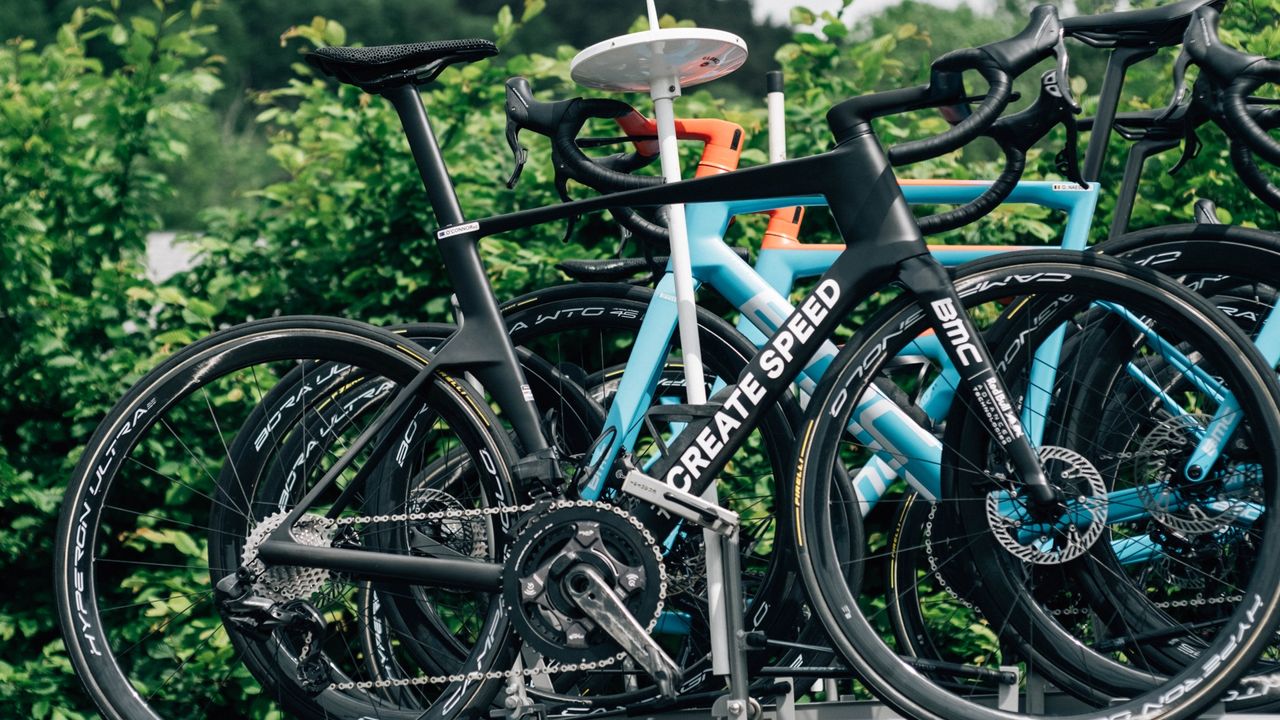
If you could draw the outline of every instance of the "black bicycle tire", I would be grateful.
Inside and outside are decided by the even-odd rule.
[[[1195,277],[1193,285],[1201,295],[1235,283],[1222,275],[1247,280],[1276,282],[1272,269],[1280,267],[1280,236],[1267,231],[1237,226],[1186,224],[1151,228],[1127,234],[1093,248],[1094,252],[1124,258],[1145,266],[1153,266],[1176,278]],[[886,599],[895,629],[904,642],[915,642],[917,650],[927,650],[928,640],[919,640],[922,625],[913,615],[913,590],[900,586],[906,564],[894,561],[895,572],[890,574]],[[1060,663],[1041,656],[1038,661],[1038,667],[1054,667],[1050,674],[1059,688],[1081,698],[1103,701],[1107,696],[1096,688],[1097,677],[1081,672],[1069,662]],[[1228,711],[1240,712],[1274,707],[1276,702],[1263,679],[1246,675],[1235,689],[1229,691],[1225,705]],[[894,558],[898,548],[916,549],[923,529],[922,516],[928,512],[925,504],[907,501],[903,508],[890,541]],[[1234,320],[1242,315],[1216,301],[1216,306]],[[1094,387],[1097,383],[1086,379],[1086,386]]]
[[[420,352],[395,336],[370,326],[340,319],[308,316],[277,318],[238,325],[203,339],[172,356],[132,387],[100,424],[74,473],[60,519],[56,541],[56,598],[69,656],[89,694],[106,717],[128,720],[157,716],[137,694],[110,653],[104,653],[80,634],[80,623],[90,622],[91,627],[104,627],[95,607],[88,607],[86,616],[77,614],[77,592],[92,594],[93,578],[78,565],[86,553],[74,545],[78,528],[92,536],[99,515],[85,516],[69,509],[89,507],[88,498],[111,488],[106,478],[115,474],[109,463],[116,457],[116,441],[146,425],[137,420],[140,407],[151,413],[168,405],[189,394],[193,376],[220,370],[230,371],[253,363],[289,358],[301,340],[318,346],[335,362],[367,360],[391,369],[396,362],[406,382],[425,365]],[[464,397],[466,385],[458,380],[430,382],[430,396],[449,403],[487,442],[487,447],[504,458],[502,475],[515,455],[505,434],[491,430],[498,426],[489,409]],[[455,684],[449,695],[455,701],[445,713],[440,702],[430,713],[445,718],[487,707],[500,685],[494,682]],[[499,652],[480,653],[476,666],[491,669],[509,656],[512,650],[507,643],[499,643]],[[501,612],[490,618],[487,637],[502,639],[509,627]],[[367,705],[350,715],[356,717],[368,711]],[[96,470],[102,470],[104,480],[97,479]],[[217,360],[231,364],[219,366]]]
[[[920,679],[921,675],[911,672],[884,646],[874,630],[861,615],[846,588],[829,588],[826,574],[833,572],[831,539],[824,537],[826,506],[820,484],[824,468],[833,462],[836,446],[830,441],[843,433],[844,417],[838,410],[847,395],[849,378],[860,376],[865,344],[878,333],[877,327],[889,327],[898,314],[886,311],[860,330],[828,372],[809,409],[804,436],[813,440],[801,446],[797,470],[801,507],[797,543],[803,574],[816,611],[857,674],[889,705],[911,717],[980,719],[996,716],[991,710],[961,703]],[[1204,322],[1202,333],[1223,347],[1244,342],[1238,330],[1213,324],[1213,311],[1183,287],[1135,267],[1105,258],[1088,258],[1083,266],[1079,254],[1045,251],[975,262],[956,271],[956,276],[968,284],[988,279],[1003,289],[1032,289],[1039,272],[1056,272],[1074,279],[1085,278],[1127,286],[1126,292],[1144,292],[1151,302],[1179,302],[1181,313],[1193,313]],[[1235,672],[1248,665],[1262,648],[1261,631],[1236,644],[1235,653],[1217,663],[1203,680],[1190,683],[1178,697],[1143,696],[1109,710],[1107,714],[1143,711],[1143,707],[1162,717],[1184,717],[1215,701]],[[1234,370],[1260,393],[1259,401],[1249,398],[1253,416],[1260,418],[1270,438],[1280,431],[1273,410],[1261,403],[1274,401],[1278,389],[1274,373],[1262,373],[1256,352],[1244,351],[1226,357],[1240,359]],[[1248,601],[1257,605],[1252,622],[1240,626],[1271,630],[1278,615],[1274,587],[1280,576],[1280,565],[1266,557],[1260,567]],[[1268,537],[1274,540],[1275,517],[1267,518]],[[1273,450],[1268,467],[1280,467],[1280,458]],[[1183,674],[1185,680],[1202,667],[1192,667]],[[906,307],[914,303],[904,299],[897,307]],[[1257,592],[1258,585],[1267,585],[1267,593]],[[855,397],[865,388],[853,387]]]

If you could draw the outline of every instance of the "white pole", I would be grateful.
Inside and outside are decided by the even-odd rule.
[[[688,404],[697,405],[706,403],[706,388],[698,332],[695,295],[684,205],[667,205],[668,230],[676,297],[677,316]],[[729,671],[729,643],[723,581],[723,563],[718,535],[704,528],[704,547],[708,586],[708,596],[713,673],[726,676]],[[665,182],[679,182],[681,175],[674,118],[674,99],[680,95],[679,80],[672,74],[657,72],[650,79],[650,93],[653,101],[659,141],[661,169]],[[666,66],[662,56],[663,44],[656,40],[653,44],[655,69]],[[659,30],[658,17],[653,0],[647,0],[651,31]],[[718,503],[716,484],[712,482],[701,496],[709,502]]]
[[[769,162],[778,162],[786,159],[786,145],[783,80],[782,71],[772,71],[766,74],[767,82],[767,97]]]
[[[678,203],[667,207],[669,237],[676,295],[677,315],[686,386],[687,403],[703,405],[706,401],[706,389],[698,335],[695,295],[684,206]],[[677,78],[654,78],[651,82],[651,95],[653,99],[658,132],[662,173],[666,182],[677,182],[681,180],[674,116],[673,100],[680,92]]]

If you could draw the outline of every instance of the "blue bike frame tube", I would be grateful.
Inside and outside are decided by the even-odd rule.
[[[1238,403],[1234,397],[1229,397],[1222,401],[1194,451],[1184,467],[1185,476],[1194,481],[1200,481],[1210,476],[1210,470],[1214,465],[1226,440],[1232,437],[1240,422],[1240,415]],[[1276,367],[1280,360],[1280,311],[1273,307],[1255,341],[1256,344],[1271,367]]]
[[[677,320],[673,276],[668,272],[662,277],[648,306],[632,352],[611,403],[605,423],[605,433],[614,430],[611,442],[596,448],[591,467],[598,467],[597,471],[579,490],[583,499],[594,500],[599,498],[619,453],[624,449],[632,448],[640,429],[644,415],[651,403],[656,384],[665,366],[668,346],[675,330]]]

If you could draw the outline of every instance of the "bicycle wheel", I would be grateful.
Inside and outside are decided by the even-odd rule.
[[[73,664],[104,715],[115,718],[262,717],[281,710],[302,717],[448,717],[488,706],[498,682],[446,678],[396,701],[376,690],[358,653],[362,647],[357,627],[363,583],[342,573],[302,567],[266,567],[256,556],[256,547],[390,401],[425,365],[418,351],[395,336],[358,323],[326,318],[284,318],[241,325],[210,337],[176,354],[137,384],[101,424],[75,471],[58,530],[56,586],[60,618]],[[508,470],[515,453],[487,407],[459,380],[438,375],[426,383],[415,412],[419,436],[430,437],[438,459],[463,474],[486,474],[469,504],[490,508],[515,494]],[[504,613],[484,592],[458,590],[451,606],[468,615],[455,634],[470,641],[467,659],[454,672],[507,670],[512,660]],[[340,493],[333,487],[292,528],[300,543],[325,547],[368,548],[367,538],[387,526],[368,520],[333,522],[322,515]],[[275,406],[264,427],[238,431],[273,387],[300,367],[326,370],[293,386],[292,401]],[[214,587],[244,567],[251,596],[287,616],[288,622],[265,623],[246,606],[228,602]],[[328,391],[337,385],[362,387],[367,402],[357,407]],[[501,552],[502,533],[489,531],[493,553]],[[353,474],[369,457],[366,450],[347,471]],[[232,457],[257,457],[257,462],[231,463]]]
[[[547,434],[569,459],[586,453],[600,428],[653,293],[645,289],[616,284],[580,284],[544,290],[506,303],[506,313],[534,399],[543,413]],[[749,617],[754,629],[782,638],[795,638],[801,618],[799,584],[783,544],[774,541],[790,535],[775,509],[791,505],[788,494],[775,499],[773,478],[785,470],[790,450],[791,420],[781,407],[768,414],[752,446],[757,449],[732,467],[721,487],[721,500],[744,516],[744,557],[748,594],[756,600]],[[370,674],[391,685],[397,698],[415,671],[396,662],[395,638],[406,635],[419,639],[399,652],[410,654],[417,671],[444,672],[465,657],[434,609],[430,590],[402,587],[389,594],[371,586],[360,616]],[[700,532],[679,532],[666,557],[670,575],[669,613],[659,628],[662,640],[685,669],[685,693],[713,687],[707,657],[707,629]],[[563,675],[551,672],[528,689],[554,712],[615,709],[654,699],[657,691],[635,671]],[[734,377],[754,350],[729,324],[704,311],[701,315],[704,355],[712,379]],[[389,505],[446,511],[455,505],[451,492],[433,484],[438,477],[421,467],[410,499],[392,483],[380,484]],[[417,536],[417,542],[439,543],[469,555],[475,547],[455,524],[409,523],[402,530]],[[244,431],[250,437],[275,414],[265,409],[290,401],[301,372],[297,370],[267,395]],[[653,403],[683,402],[683,378],[678,365],[670,363],[659,379]],[[451,334],[452,326],[419,323],[395,331],[430,348]],[[384,533],[369,540],[393,544],[381,550],[404,552],[411,538]],[[360,385],[337,381],[353,406],[370,401]],[[634,448],[641,457],[652,448],[652,435],[645,430]],[[237,456],[236,467],[261,463],[250,456]],[[766,653],[754,653],[753,661],[757,667],[772,659]],[[818,660],[798,656],[804,667],[822,663]]]
[[[917,661],[893,632],[882,594],[868,595],[839,581],[840,561],[830,534],[831,467],[842,457],[852,466],[870,451],[843,432],[870,382],[886,375],[887,359],[912,350],[928,326],[912,298],[901,298],[859,331],[825,377],[805,425],[812,442],[801,449],[797,479],[801,510],[798,534],[800,565],[817,613],[867,688],[906,715],[928,718],[983,718],[1000,716],[992,707],[998,689],[1041,673],[1035,658],[1005,652],[1008,642],[1041,651],[1051,658],[1069,657],[1107,683],[1121,679],[1134,691],[1107,711],[1108,715],[1178,717],[1193,714],[1214,701],[1269,643],[1277,611],[1275,593],[1279,570],[1275,513],[1261,512],[1250,531],[1259,549],[1258,560],[1221,626],[1203,630],[1204,652],[1174,677],[1166,677],[1121,652],[1095,648],[1079,626],[1061,624],[1040,597],[1047,589],[1072,589],[1083,558],[1125,508],[1109,504],[1108,489],[1096,479],[1099,449],[1085,444],[1041,450],[1050,478],[1076,502],[1066,507],[1075,523],[1043,521],[1021,530],[1016,497],[1004,459],[979,422],[970,396],[962,390],[947,422],[936,495],[937,519],[931,530],[935,565],[950,573],[925,573],[920,583],[935,583],[938,577],[965,578],[963,600],[933,617],[935,640],[949,635],[950,663]],[[1009,342],[996,357],[1000,372],[1008,372],[1014,358],[1024,376],[1034,366],[1030,359],[1058,327],[1092,330],[1098,301],[1150,323],[1130,352],[1158,356],[1171,350],[1162,337],[1197,359],[1187,368],[1211,372],[1238,400],[1253,447],[1258,448],[1258,489],[1269,507],[1278,488],[1276,384],[1238,330],[1217,325],[1211,307],[1174,282],[1111,259],[1058,252],[1037,252],[973,263],[957,271],[957,287],[969,313],[983,328],[1002,315]],[[1027,715],[1090,716],[1089,705],[1032,700],[1019,709]],[[1059,375],[1048,395],[1049,407],[1034,410],[1050,419],[1071,395],[1054,392],[1076,379]],[[869,529],[861,563],[886,557],[884,536]],[[1185,401],[1212,413],[1218,403],[1198,395]],[[1029,382],[1007,378],[1015,392]],[[1017,298],[1007,309],[1001,301]]]
[[[1141,654],[1131,653],[1135,660],[1148,659],[1164,672],[1176,672],[1196,649],[1164,631],[1169,625],[1161,619],[1169,609],[1186,615],[1189,622],[1208,622],[1209,617],[1191,617],[1187,608],[1199,608],[1198,615],[1217,606],[1215,596],[1204,594],[1204,584],[1183,570],[1182,563],[1217,562],[1213,575],[1224,575],[1227,561],[1240,562],[1246,558],[1233,556],[1223,534],[1189,533],[1149,520],[1138,527],[1149,541],[1167,544],[1179,560],[1164,559],[1140,565],[1132,552],[1123,561],[1114,553],[1094,554],[1099,567],[1082,578],[1081,588],[1098,600],[1093,604],[1110,609],[1111,621],[1086,604],[1061,602],[1054,608],[1059,619],[1091,624],[1097,643],[1117,644],[1139,635],[1150,638]],[[1093,250],[1158,268],[1202,294],[1249,336],[1256,336],[1278,300],[1273,268],[1280,264],[1280,239],[1272,233],[1231,226],[1187,225],[1146,229],[1101,245]],[[913,493],[903,504],[890,536],[885,595],[889,616],[900,643],[916,657],[946,659],[946,638],[934,639],[927,618],[965,602],[963,589],[971,580],[960,574],[937,569],[929,535],[939,509]],[[1143,438],[1150,437],[1163,411],[1142,401],[1151,397],[1130,375],[1115,372],[1128,364],[1121,359],[1131,348],[1107,343],[1100,332],[1091,336],[1102,343],[1080,351],[1086,365],[1078,385],[1090,391],[1074,396],[1091,409],[1049,423],[1051,432],[1090,432],[1091,442],[1108,448],[1098,455],[1108,460],[1099,469],[1108,487],[1116,488],[1116,478],[1128,469],[1119,459],[1134,457]],[[1109,685],[1077,666],[1070,657],[1052,660],[1041,655],[1036,665],[1058,688],[1099,704],[1129,691]],[[1276,670],[1277,648],[1273,645],[1243,679],[1223,697],[1229,712],[1251,711],[1271,702],[1269,675]],[[1141,601],[1126,603],[1116,596],[1128,584],[1115,582],[1132,571],[1137,587],[1181,588],[1181,593],[1164,598],[1145,610]],[[1136,612],[1116,618],[1114,611],[1133,606]],[[1069,341],[1064,361],[1078,343]],[[1121,355],[1104,360],[1100,357],[1118,351]],[[1147,412],[1132,412],[1146,403]],[[989,332],[988,343],[999,345]]]
[[[1236,593],[1228,579],[1239,578],[1255,560],[1256,549],[1247,515],[1258,493],[1248,433],[1238,433],[1207,480],[1192,487],[1172,471],[1189,460],[1200,424],[1173,416],[1162,403],[1154,403],[1148,380],[1165,395],[1185,393],[1186,377],[1159,357],[1124,358],[1124,349],[1099,347],[1096,341],[1084,354],[1120,353],[1116,360],[1095,364],[1082,375],[1081,385],[1095,391],[1076,395],[1081,401],[1061,423],[1062,432],[1099,447],[1104,461],[1098,468],[1109,487],[1137,489],[1137,498],[1151,512],[1090,554],[1090,572],[1082,575],[1083,602],[1062,608],[1096,627],[1100,642],[1128,648],[1127,652],[1162,672],[1175,673],[1205,651],[1202,637],[1183,628],[1212,627],[1224,621],[1223,599]],[[1273,234],[1225,226],[1182,226],[1148,231],[1112,243],[1127,256],[1158,262],[1160,267],[1200,293],[1248,335],[1256,338],[1279,298],[1272,268],[1280,259],[1280,244]],[[1273,703],[1271,675],[1280,667],[1280,650],[1274,640],[1255,664],[1223,698],[1229,710],[1239,712]],[[1186,494],[1194,500],[1183,508],[1165,507],[1161,497]],[[1152,545],[1162,550],[1147,562]]]

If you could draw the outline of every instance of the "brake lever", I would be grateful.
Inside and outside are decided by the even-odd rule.
[[[1191,60],[1189,53],[1184,49],[1176,59],[1173,68],[1173,74],[1175,90],[1173,96],[1165,110],[1156,118],[1155,122],[1160,123],[1170,118],[1183,103],[1187,94],[1186,72]]]
[[[1185,105],[1185,111],[1181,119],[1181,126],[1184,150],[1177,163],[1168,172],[1170,176],[1180,171],[1184,166],[1199,155],[1202,145],[1197,132],[1198,127],[1220,113],[1220,100],[1217,89],[1206,73],[1202,73],[1191,88],[1189,101]]]
[[[512,77],[505,84],[506,139],[515,161],[515,167],[506,182],[508,189],[514,189],[518,182],[524,166],[528,159],[528,151],[519,141],[519,134],[530,119],[531,90],[527,80],[521,77]]]
[[[568,176],[563,170],[563,166],[558,160],[554,162],[555,169],[554,182],[556,190],[562,202],[572,202],[573,198],[569,195],[567,187]],[[566,225],[565,232],[562,238],[562,243],[567,244],[570,240],[579,217],[576,213],[566,218]]]
[[[1062,120],[1066,133],[1066,138],[1064,146],[1055,157],[1055,170],[1084,190],[1089,187],[1083,176],[1079,159],[1079,133],[1078,124],[1074,113],[1064,113]]]
[[[1076,100],[1070,86],[1069,65],[1069,56],[1065,44],[1064,35],[1060,34],[1055,48],[1055,52],[1057,60],[1055,76],[1055,84],[1058,91],[1057,95],[1063,102],[1071,115],[1077,115],[1082,112],[1082,108]]]
[[[1042,77],[1043,88],[1049,95],[1057,99],[1059,122],[1064,126],[1066,137],[1064,146],[1055,157],[1055,170],[1077,185],[1086,190],[1089,184],[1084,180],[1079,159],[1079,130],[1077,116],[1082,112],[1082,108],[1076,100],[1070,87],[1069,60],[1063,37],[1060,35],[1055,51],[1057,55],[1057,65],[1053,73]]]
[[[522,129],[522,125],[509,116],[506,125],[506,139],[514,157],[515,167],[506,182],[507,189],[514,189],[518,183],[524,167],[528,160],[528,150],[519,141],[519,134]]]
[[[1168,172],[1170,176],[1174,175],[1180,171],[1189,161],[1197,157],[1202,147],[1202,145],[1194,128],[1188,125],[1185,132],[1184,139],[1184,151],[1178,161]]]

